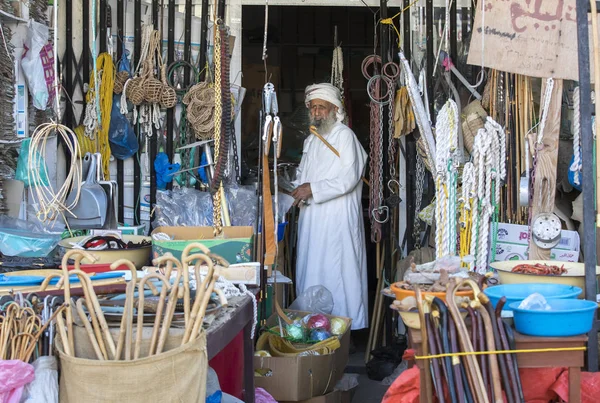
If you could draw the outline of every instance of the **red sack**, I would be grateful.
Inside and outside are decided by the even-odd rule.
[[[393,382],[386,393],[383,398],[382,403],[419,403],[420,373],[418,366],[414,366],[414,367],[406,370]]]
[[[599,401],[600,391],[600,373],[581,372],[581,403],[594,403]],[[560,398],[566,402],[568,402],[569,392],[569,387],[568,370],[564,370],[560,375],[556,381],[551,387],[551,388]]]

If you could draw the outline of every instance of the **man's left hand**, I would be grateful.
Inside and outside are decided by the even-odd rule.
[[[312,197],[312,191],[309,183],[304,183],[296,188],[292,193],[292,196],[297,200],[308,201],[308,199]]]

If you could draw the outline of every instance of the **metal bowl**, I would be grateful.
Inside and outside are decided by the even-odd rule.
[[[133,249],[103,250],[97,251],[93,250],[88,252],[96,257],[99,261],[93,262],[96,264],[111,264],[120,259],[125,259],[129,260],[139,269],[146,265],[148,265],[151,259],[152,244],[151,245]],[[74,248],[71,243],[77,243],[88,237],[82,236],[80,237],[66,238],[59,243],[59,246],[63,248],[65,252]],[[120,238],[125,242],[129,242],[140,243],[145,240],[151,242],[152,238],[151,237],[132,235],[124,235]],[[87,261],[87,259],[83,259],[81,264],[92,264],[92,262]]]
[[[585,270],[583,263],[564,262],[558,261],[532,260],[522,260],[518,261],[510,261],[494,262],[489,265],[496,270],[501,284],[543,283],[549,283],[570,285],[578,287],[584,290],[581,296],[585,298]],[[516,266],[522,264],[539,264],[537,263],[563,266],[569,272],[559,276],[548,276],[517,273],[512,273],[512,269]],[[600,277],[600,266],[596,266],[596,275]]]

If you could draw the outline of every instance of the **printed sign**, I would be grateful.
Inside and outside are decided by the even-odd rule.
[[[483,62],[486,67],[508,72],[543,78],[551,77],[559,79],[578,80],[578,53],[576,11],[576,0],[498,0],[481,2],[486,9],[477,8],[468,58],[468,63],[472,65],[481,65],[483,48]],[[593,54],[590,53],[591,72],[593,72]],[[588,24],[591,28],[591,17],[588,17]],[[593,45],[590,32],[590,50]],[[482,31],[482,17],[484,21],[484,28]]]

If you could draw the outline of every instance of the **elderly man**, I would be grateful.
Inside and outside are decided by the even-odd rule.
[[[298,249],[296,283],[298,295],[311,286],[322,285],[332,293],[334,300],[333,314],[353,318],[352,329],[356,330],[368,327],[367,279],[364,230],[361,202],[362,181],[367,155],[351,129],[342,123],[345,116],[340,91],[330,84],[317,84],[306,87],[305,100],[310,116],[310,124],[316,127],[317,132],[338,152],[339,156],[318,137],[312,134],[304,141],[303,154],[295,183],[297,187],[291,195],[298,201],[303,202],[299,220]]]

